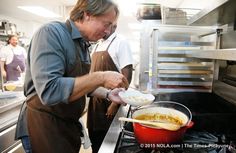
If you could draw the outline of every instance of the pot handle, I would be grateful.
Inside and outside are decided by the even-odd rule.
[[[132,106],[130,106],[129,109],[128,113],[130,110],[131,114],[132,117],[132,115],[135,111],[140,109],[141,108],[143,107],[141,106],[137,106],[132,108]],[[128,116],[127,115],[127,117],[128,117]]]
[[[189,125],[186,125],[187,130],[188,128],[192,128],[194,124],[194,123],[195,122],[191,121],[187,124]]]

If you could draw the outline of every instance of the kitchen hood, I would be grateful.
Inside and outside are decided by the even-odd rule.
[[[234,24],[234,31],[235,29],[236,4],[236,1],[234,0],[215,0],[214,3],[210,4],[209,6],[205,8],[195,15],[188,21],[188,25],[205,26],[210,26],[214,25],[215,26],[219,26],[227,24]]]

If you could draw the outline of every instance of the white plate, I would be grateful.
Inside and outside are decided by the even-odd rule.
[[[133,106],[141,106],[150,104],[154,101],[155,97],[151,94],[145,94],[135,90],[129,90],[125,91],[119,92],[119,95],[124,102]]]

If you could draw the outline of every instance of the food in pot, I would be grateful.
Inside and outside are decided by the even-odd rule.
[[[152,126],[143,124],[135,123],[133,123],[134,134],[136,139],[139,144],[164,144],[179,143],[183,137],[187,129],[191,128],[193,126],[193,122],[191,121],[192,117],[192,114],[190,110],[185,106],[179,103],[175,102],[168,101],[164,101],[162,102],[157,102],[150,105],[141,107],[137,109],[132,112],[132,118],[137,119],[156,119],[160,119],[159,118],[181,123],[183,123],[182,124],[178,130],[174,131],[172,131]],[[158,115],[153,115],[156,114]]]
[[[183,121],[179,118],[177,117],[173,117],[169,115],[157,113],[153,114],[154,113],[148,113],[150,114],[146,113],[148,114],[143,114],[135,117],[135,119],[142,120],[154,121],[155,123],[155,121],[164,122],[176,124],[181,126],[183,125]]]
[[[153,121],[168,122],[179,125],[181,127],[186,125],[189,120],[189,117],[184,113],[173,108],[157,107],[151,107],[151,106],[144,109],[140,109],[136,111],[132,114],[132,118],[136,119],[147,120]]]

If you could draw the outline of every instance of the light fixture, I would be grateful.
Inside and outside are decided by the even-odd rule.
[[[119,7],[121,11],[120,11],[123,15],[123,16],[127,17],[131,17],[134,16],[137,9],[136,0],[117,0],[117,4],[119,4]]]
[[[128,23],[128,27],[133,30],[141,30],[142,29],[142,25],[139,23]]]
[[[56,18],[63,17],[51,11],[39,6],[18,6],[18,8],[19,8],[34,14],[40,16],[47,18]]]

